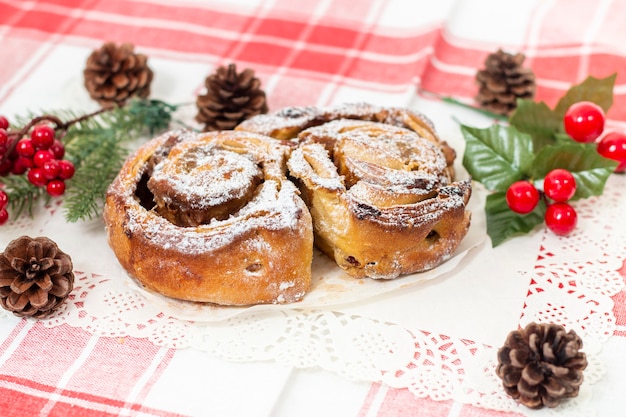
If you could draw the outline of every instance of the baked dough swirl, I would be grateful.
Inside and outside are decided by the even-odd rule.
[[[179,299],[228,305],[248,305],[266,303],[291,303],[299,300],[310,290],[313,241],[311,217],[294,184],[286,179],[286,161],[291,151],[290,145],[259,134],[229,131],[198,134],[178,131],[167,133],[148,142],[129,157],[107,192],[104,215],[109,243],[123,268],[145,286],[167,296]]]
[[[469,229],[471,214],[466,208],[471,192],[471,180],[453,182],[454,151],[436,135],[431,123],[423,116],[409,110],[381,108],[368,105],[356,104],[324,109],[307,108],[287,108],[273,114],[257,116],[241,124],[237,130],[255,131],[281,139],[294,141],[299,144],[288,160],[289,173],[297,183],[312,215],[316,245],[351,276],[390,280],[401,275],[432,269],[450,258]]]
[[[450,179],[454,177],[453,163],[456,157],[456,151],[438,136],[431,120],[422,114],[405,108],[376,106],[368,103],[347,103],[338,106],[322,107],[307,106],[303,107],[285,107],[273,113],[257,115],[241,123],[236,129],[259,133],[278,139],[287,140],[295,140],[304,129],[316,126],[335,120],[347,119],[354,120],[371,121],[406,128],[413,131],[423,138],[439,147],[445,158]]]

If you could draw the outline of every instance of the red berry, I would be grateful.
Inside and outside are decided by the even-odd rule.
[[[605,117],[603,109],[595,103],[588,101],[581,101],[570,106],[566,112],[564,118],[564,126],[565,130],[575,141],[584,143],[593,142],[598,138],[604,129]]]
[[[11,173],[15,175],[21,175],[25,173],[28,169],[29,168],[28,163],[32,163],[32,160],[26,158],[20,157],[14,161],[13,162]]]
[[[34,155],[35,151],[35,149],[34,144],[33,144],[31,139],[22,139],[18,141],[18,142],[15,149],[18,155],[23,157],[26,158],[30,158]]]
[[[573,175],[568,170],[562,169],[554,169],[547,174],[544,179],[544,192],[548,197],[556,202],[564,202],[572,198],[576,190],[576,181]]]
[[[0,162],[0,176],[7,176],[13,169],[13,161],[9,159],[5,159],[4,161]]]
[[[548,228],[557,235],[564,236],[573,231],[577,223],[577,214],[573,207],[567,203],[560,202],[549,205],[545,214],[545,221]]]
[[[620,162],[618,166],[616,167],[615,172],[622,172],[626,171],[626,134],[619,132],[610,132],[603,137],[597,144],[597,152],[604,157]]]
[[[8,119],[4,116],[0,116],[0,128],[4,129],[8,129],[9,125]]]
[[[4,209],[7,207],[9,200],[9,198],[6,192],[0,190],[0,210]]]
[[[0,209],[0,225],[1,225],[5,224],[8,220],[9,216],[8,212],[6,209],[2,209],[1,211]]]
[[[34,155],[33,158],[33,162],[36,167],[43,167],[44,164],[49,161],[54,159],[54,155],[51,151],[47,150],[37,150]]]
[[[50,126],[45,124],[41,124],[34,127],[31,133],[31,139],[34,145],[38,149],[48,149],[53,143],[55,139],[55,133],[54,129]]]
[[[63,144],[60,140],[56,139],[55,139],[49,150],[52,151],[56,159],[60,159],[59,160],[63,158],[65,153],[65,149]]]
[[[31,168],[28,172],[27,177],[30,183],[36,186],[40,187],[45,186],[48,182],[44,174],[44,172],[42,168]]]
[[[517,181],[508,188],[506,194],[506,202],[510,209],[515,212],[521,214],[525,214],[534,210],[538,203],[539,199],[539,193],[533,184],[528,181]]]
[[[57,179],[51,181],[47,183],[46,189],[48,194],[53,197],[57,197],[63,195],[65,191],[66,185],[65,187],[65,182],[62,180]]]
[[[6,129],[2,128],[0,128],[0,147],[7,147],[8,145],[8,135]]]
[[[32,168],[34,167],[34,163],[32,158],[18,157],[17,159],[20,163],[22,165],[27,168]]]
[[[58,162],[60,167],[60,172],[58,176],[61,179],[66,180],[71,178],[74,176],[75,170],[73,163],[67,160],[62,160]]]
[[[58,160],[53,159],[44,163],[42,167],[40,167],[44,170],[44,175],[48,180],[52,180],[58,177],[61,171],[60,165]]]

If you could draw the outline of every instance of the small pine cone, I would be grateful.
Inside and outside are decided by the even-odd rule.
[[[556,407],[563,399],[577,396],[583,380],[583,371],[587,365],[586,353],[578,351],[582,348],[582,340],[572,329],[567,333],[563,326],[555,324],[545,324],[530,323],[523,329],[510,332],[504,345],[498,352],[498,364],[496,370],[497,375],[502,379],[505,392],[527,407],[536,409],[544,407]]]
[[[507,53],[500,49],[496,52],[488,55],[485,61],[485,68],[478,71],[476,75],[476,80],[479,85],[479,91],[475,99],[482,108],[501,115],[509,116],[517,107],[517,99],[533,99],[536,89],[535,76],[531,69],[522,67],[525,56],[520,53],[514,55]]]
[[[74,278],[72,261],[69,256],[60,250],[55,242],[45,237],[31,238],[27,236],[23,236],[9,243],[4,252],[0,254],[0,305],[17,316],[32,317],[40,318],[49,314],[57,307],[63,303],[73,288]]]
[[[147,57],[142,54],[135,54],[133,45],[129,43],[124,43],[118,46],[112,42],[107,42],[98,49],[94,50],[87,59],[86,66],[83,72],[84,78],[84,84],[92,99],[96,100],[103,108],[112,108],[116,106],[123,106],[128,99],[134,96],[145,98],[149,96],[153,73],[147,64]]]
[[[235,63],[227,66],[221,66],[205,79],[206,94],[198,96],[196,102],[198,110],[195,120],[204,125],[204,131],[230,130],[245,120],[255,115],[267,113],[268,109],[265,92],[260,87],[262,82],[255,77],[253,69],[245,69],[242,73],[237,73]]]

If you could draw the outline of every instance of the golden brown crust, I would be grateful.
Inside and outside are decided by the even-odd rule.
[[[109,243],[124,269],[147,287],[165,295],[179,299],[229,305],[247,305],[265,303],[288,303],[300,300],[310,288],[312,250],[313,241],[310,215],[296,188],[284,175],[289,148],[272,139],[253,133],[227,131],[199,134],[184,132],[171,132],[150,141],[129,157],[107,193],[104,214]],[[221,214],[195,223],[201,210],[192,208],[193,215],[189,215],[189,207],[197,207],[198,201],[184,201],[181,208],[173,196],[185,189],[171,190],[187,180],[187,188],[195,191],[202,186],[192,179],[204,174],[191,168],[194,155],[208,149],[217,156],[218,166],[231,160],[240,164],[242,158],[255,162],[251,177],[256,177],[256,167],[263,173],[262,181],[252,192],[246,191],[246,200],[243,205],[238,200],[227,218]],[[170,183],[162,182],[150,188],[146,185],[153,174],[159,179],[159,172],[176,179]],[[152,206],[153,193],[168,204]],[[228,205],[241,196],[230,196],[222,203]],[[232,166],[220,172],[227,176],[233,175]],[[207,181],[216,181],[215,175],[209,174]],[[231,185],[223,189],[235,189],[237,184]],[[217,161],[210,156],[204,162]],[[173,161],[167,161],[170,154],[174,157]]]
[[[431,124],[425,117],[408,110],[357,104],[325,109],[307,108],[284,109],[276,113],[251,118],[236,129],[248,131],[259,131],[277,138],[294,140],[299,146],[291,155],[288,164],[290,175],[296,180],[313,218],[316,245],[352,276],[388,279],[433,268],[450,258],[469,229],[471,213],[465,209],[471,194],[471,181],[452,182],[455,151],[438,138]]]
[[[316,245],[352,276],[388,279],[433,268],[450,257],[468,231],[471,215],[466,206],[471,194],[471,181],[453,182],[454,150],[440,140],[428,119],[410,110],[357,104],[324,109],[312,108],[287,108],[273,114],[255,116],[231,131],[206,133],[170,132],[146,143],[128,159],[107,193],[104,215],[110,245],[126,271],[150,289],[174,298],[227,305],[247,305],[265,303],[288,303],[300,300],[310,290],[314,232]],[[286,179],[287,166],[293,182]]]
[[[439,137],[431,121],[422,114],[406,108],[377,106],[366,103],[348,103],[337,106],[323,107],[286,107],[273,113],[258,115],[243,122],[235,129],[259,133],[278,139],[285,140],[295,139],[303,130],[332,121],[344,119],[370,121],[406,128],[415,132],[421,137],[437,145],[442,151],[447,163],[450,176],[454,178],[453,163],[456,157],[456,151]]]

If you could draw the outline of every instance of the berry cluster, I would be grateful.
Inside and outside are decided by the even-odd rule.
[[[558,235],[566,235],[573,231],[577,223],[577,213],[568,202],[574,195],[576,190],[576,182],[572,173],[564,169],[554,169],[545,176],[543,183],[543,191],[538,190],[530,181],[523,180],[513,183],[506,192],[506,202],[511,210],[520,214],[527,214],[534,210],[538,204],[541,197],[547,198],[547,208],[544,219],[547,227]]]
[[[626,133],[615,131],[609,132],[602,136],[605,125],[605,115],[603,109],[595,103],[587,101],[581,101],[569,107],[564,117],[564,127],[566,132],[573,140],[583,143],[596,143],[598,153],[604,157],[619,162],[614,172],[622,172],[626,171]]]
[[[547,206],[544,219],[547,227],[558,235],[566,235],[573,231],[577,223],[577,214],[575,210],[568,202],[574,195],[576,190],[576,181],[572,173],[567,170],[558,168],[551,171],[544,177],[542,190],[537,189],[531,181],[523,180],[511,184],[506,193],[506,202],[510,209],[519,214],[526,214],[532,212],[538,204],[541,198],[545,199]],[[626,168],[626,134],[619,132],[611,132],[602,136],[605,126],[605,115],[603,109],[595,103],[587,101],[581,101],[570,106],[564,115],[563,122],[565,131],[574,141],[582,143],[596,143],[598,153],[604,157],[620,162],[615,172],[623,172]]]
[[[573,231],[577,223],[577,214],[575,210],[568,202],[574,195],[576,191],[576,181],[572,173],[565,169],[558,168],[551,171],[544,177],[542,190],[538,189],[530,180],[524,180],[518,181],[510,185],[506,193],[506,202],[510,209],[519,214],[526,214],[532,212],[543,197],[547,206],[544,218],[547,227],[558,235],[566,235]],[[620,172],[626,171],[626,133],[616,131],[603,134],[605,126],[605,115],[603,109],[595,103],[588,101],[581,101],[570,106],[564,115],[563,124],[566,133],[575,141],[581,143],[596,143],[597,152],[602,156],[620,162],[615,171]]]
[[[50,196],[55,197],[63,195],[66,187],[65,181],[73,177],[75,168],[71,161],[63,159],[65,152],[64,144],[56,137],[54,128],[46,123],[37,123],[38,121],[17,132],[9,132],[9,123],[5,116],[0,116],[0,176],[17,175],[25,175],[30,183],[38,187],[45,187],[46,191]],[[5,191],[0,190],[0,225],[5,223],[8,218],[7,206],[10,199]],[[30,134],[27,133],[31,126]]]

